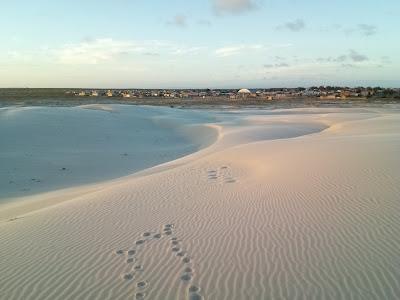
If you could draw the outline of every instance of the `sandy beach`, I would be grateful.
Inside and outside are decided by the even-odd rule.
[[[166,118],[158,119],[163,125],[182,129],[181,133],[193,147],[183,152],[172,149],[170,159],[154,162],[145,167],[107,179],[40,192],[0,205],[0,299],[294,299],[398,299],[400,295],[400,201],[400,109],[393,108],[315,108],[272,110],[209,111],[195,122],[185,122],[185,109],[175,113],[179,125]],[[88,107],[104,114],[112,114],[112,106],[106,105],[99,107]],[[94,158],[94,163],[102,164],[101,158]],[[116,154],[126,153],[118,147]]]

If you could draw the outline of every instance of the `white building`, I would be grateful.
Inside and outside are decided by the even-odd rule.
[[[237,94],[238,96],[238,98],[246,98],[250,96],[251,94],[250,90],[246,89],[240,89]]]

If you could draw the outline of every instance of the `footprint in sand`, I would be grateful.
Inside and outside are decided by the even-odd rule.
[[[185,267],[183,271],[183,275],[181,276],[181,280],[185,282],[188,281],[190,281],[193,277],[193,269],[190,267]]]
[[[134,262],[134,258],[128,258],[126,262],[129,264],[129,263],[133,263]]]
[[[132,280],[133,278],[133,274],[129,273],[127,273],[123,275],[123,279],[128,280]]]
[[[192,279],[192,275],[189,273],[185,274],[184,273],[181,277],[181,280],[185,282],[187,282],[191,280]]]
[[[231,176],[229,176],[228,167],[226,166],[224,166],[220,168],[222,173],[223,182],[226,183],[235,183],[236,181],[236,179]]]
[[[143,269],[144,269],[142,265],[136,265],[135,267],[134,265],[134,270],[137,271],[143,271]]]
[[[145,298],[145,293],[136,293],[135,298],[137,300],[141,300]]]
[[[196,286],[192,286],[194,285],[190,286],[188,290],[190,294],[191,293],[196,293],[200,291],[200,290],[201,289]]]
[[[213,180],[218,179],[218,175],[216,170],[211,170],[209,171],[208,172],[208,179]]]
[[[136,284],[137,288],[142,289],[146,288],[148,284],[146,281],[143,281],[139,282]]]
[[[224,182],[227,183],[235,183],[236,181],[236,180],[230,177],[226,178]]]
[[[168,225],[164,225],[163,231],[165,235],[169,236],[173,234],[172,230],[173,228],[173,224],[166,224]]]
[[[9,219],[6,221],[11,222],[15,221],[22,218],[19,217],[16,217]]]
[[[208,171],[208,179],[213,181],[218,179],[222,180],[222,183],[235,183],[236,181],[237,180],[227,174],[229,173],[228,168],[227,166],[223,166],[219,168],[218,171],[214,170],[212,170]]]
[[[204,298],[198,293],[200,292],[200,288],[196,286],[193,285],[189,287],[188,292],[189,296],[189,300],[201,300]]]
[[[183,271],[180,277],[181,280],[185,285],[193,280],[194,275],[194,271],[191,265],[192,260],[182,248],[181,245],[182,241],[175,236],[173,231],[174,225],[172,224],[165,224],[161,233],[144,232],[141,237],[147,238],[138,240],[134,243],[138,246],[143,245],[147,242],[150,242],[156,240],[161,240],[163,237],[173,235],[170,238],[170,247],[172,253],[181,260],[184,265]],[[136,264],[132,269],[132,273],[126,273],[121,275],[124,280],[129,281],[134,280],[136,276],[144,276],[137,273],[142,273],[144,269],[142,265]],[[123,250],[119,249],[114,252],[119,255],[126,253],[127,256],[126,263],[134,263],[138,259],[135,257],[131,257],[137,254],[137,249]],[[188,299],[195,300],[200,300],[204,298],[199,294],[200,288],[191,284],[187,291]],[[137,290],[143,290],[148,288],[148,281],[140,281],[135,283]],[[145,299],[146,293],[137,291],[135,295],[135,299]],[[211,171],[212,177],[218,178],[216,171]],[[226,178],[225,181],[233,180],[233,178]]]
[[[178,247],[174,247],[170,250],[172,250],[172,252],[179,252],[180,250],[180,248]]]
[[[189,293],[189,300],[200,300],[204,299],[202,296],[197,293]]]
[[[188,299],[191,300],[201,300],[205,298],[198,293],[200,292],[200,288],[194,285],[191,285],[188,289]]]

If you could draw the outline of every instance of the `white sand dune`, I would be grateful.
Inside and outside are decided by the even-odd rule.
[[[213,145],[185,157],[113,181],[49,193],[14,207],[1,208],[0,239],[0,299],[298,299],[398,299],[400,295],[400,201],[400,114],[384,110],[322,109],[297,109],[270,113],[254,112],[240,113],[215,125],[219,132],[219,138]]]

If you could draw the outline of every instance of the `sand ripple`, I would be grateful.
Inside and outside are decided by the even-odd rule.
[[[216,151],[143,176],[129,178],[105,188],[0,224],[0,299],[278,299],[400,299],[400,202],[400,162],[398,154],[400,147],[400,117],[388,118],[370,118],[357,121],[351,126],[296,138],[251,143],[246,139],[245,144],[226,147],[215,145]],[[392,129],[378,132],[389,121]],[[352,115],[344,112],[346,123]],[[341,116],[335,115],[336,123]]]

